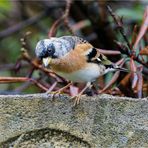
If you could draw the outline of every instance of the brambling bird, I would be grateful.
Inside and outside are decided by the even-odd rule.
[[[123,71],[126,69],[121,68],[107,59],[107,57],[102,54],[94,47],[87,41],[79,37],[75,36],[64,36],[60,37],[53,37],[49,39],[40,40],[37,44],[35,50],[36,56],[42,60],[46,68],[49,64],[51,66],[50,67],[54,72],[60,76],[73,82],[79,82],[86,83],[86,85],[84,89],[77,95],[71,98],[75,98],[75,104],[78,104],[81,96],[86,89],[90,87],[91,87],[91,83],[95,81],[98,77],[103,75],[111,71],[119,70]]]

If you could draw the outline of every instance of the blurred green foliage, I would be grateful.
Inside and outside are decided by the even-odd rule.
[[[132,9],[127,8],[123,8],[117,9],[115,13],[120,16],[123,16],[124,19],[129,20],[135,21],[140,23],[142,21],[143,17],[144,7],[140,7],[142,6],[139,4],[138,4],[134,7],[132,7]]]
[[[15,63],[20,56],[21,44],[20,40],[24,34],[28,31],[30,31],[33,33],[28,37],[27,42],[27,44],[29,44],[30,49],[28,49],[30,54],[34,57],[34,51],[37,41],[48,37],[48,32],[54,21],[61,17],[61,9],[63,10],[65,9],[59,7],[53,10],[47,15],[33,24],[21,29],[5,37],[1,37],[0,40],[0,52],[1,50],[0,59],[0,65],[2,65],[8,63]],[[39,14],[43,12],[47,6],[45,5],[47,4],[40,1],[23,1],[0,0],[0,32],[1,32],[6,29],[10,29],[12,27],[17,25],[22,22],[25,22],[26,20],[38,15]],[[139,2],[132,5],[128,7],[121,6],[120,2],[114,2],[109,5],[114,6],[115,6],[115,11],[119,16],[123,16],[125,20],[130,22],[125,23],[125,29],[127,26],[127,32],[129,39],[131,38],[131,34],[135,23],[140,24],[143,18],[144,6],[143,4]],[[0,69],[0,76],[26,76],[27,72],[27,71],[20,72],[16,74],[10,71],[1,71]],[[81,30],[78,30],[75,32],[79,35],[83,35],[85,31],[90,33],[95,34],[95,30],[94,32],[89,32],[86,27],[90,27],[92,24],[87,17],[87,13],[84,19],[89,21],[89,25],[85,25],[87,26]],[[12,90],[17,87],[22,85],[21,84],[17,84],[13,83],[15,84],[7,85],[9,84],[3,85],[1,83],[0,90],[5,90],[6,88],[10,90]],[[71,35],[70,34],[64,27],[60,27],[57,32],[57,36],[67,35]],[[37,87],[29,87],[28,89],[23,92],[32,92],[36,91]],[[105,83],[108,83],[112,76],[112,74],[108,74],[108,75],[105,79]],[[49,6],[51,6],[54,2],[59,4],[63,2],[61,1],[49,1],[48,7]],[[116,37],[119,41],[123,41],[123,38],[118,34],[120,33],[116,32]],[[71,24],[75,24],[77,20],[73,20]],[[37,77],[38,76],[38,72],[32,76]],[[70,17],[73,19],[75,16],[74,17],[71,13]],[[114,24],[113,20],[112,22],[112,26]],[[96,29],[99,26],[95,26]],[[110,16],[107,17],[110,19]],[[90,2],[87,3],[91,3],[91,0]],[[119,5],[120,7],[117,6]],[[6,30],[9,31],[11,30]]]
[[[4,18],[8,15],[6,14],[9,13],[12,8],[12,2],[11,4],[10,0],[0,0],[0,19],[6,19]]]

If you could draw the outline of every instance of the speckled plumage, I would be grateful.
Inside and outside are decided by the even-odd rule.
[[[54,72],[63,77],[73,82],[82,82],[86,83],[86,86],[81,91],[78,95],[74,96],[75,100],[75,104],[79,104],[80,97],[87,88],[91,86],[91,82],[95,81],[98,77],[110,71],[119,70],[120,70],[120,68],[107,59],[107,57],[102,54],[88,42],[85,40],[76,36],[65,36],[61,37],[58,38],[54,37],[53,37],[49,39],[45,39],[38,42],[36,48],[35,52],[37,56],[38,57],[43,60],[44,65],[46,66],[50,65],[50,67]],[[62,90],[62,88],[56,93],[59,93],[64,89],[67,87],[65,86]]]
[[[50,63],[50,66],[52,70],[61,76],[72,81],[77,82],[90,82],[94,81],[100,76],[108,72],[109,71],[113,71],[114,69],[112,62],[109,61],[105,56],[100,53],[89,43],[85,40],[76,36],[64,36],[58,38],[54,37],[47,39],[42,40],[37,43],[36,51],[36,55],[39,57],[44,58],[51,56],[52,59]],[[51,55],[47,52],[51,50],[52,52],[54,49],[54,53]]]
[[[54,45],[55,49],[55,56],[59,58],[65,55],[70,51],[74,49],[76,45],[84,43],[87,43],[87,41],[82,39],[83,38],[80,38],[76,36],[70,37],[72,36],[65,36],[61,37],[58,38],[54,37],[53,37],[49,39],[45,39],[38,42],[36,48],[35,52],[36,52],[37,57],[40,57],[41,56],[43,51],[48,48],[49,45],[52,44]]]

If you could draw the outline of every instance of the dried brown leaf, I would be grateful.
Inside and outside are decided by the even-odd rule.
[[[131,78],[132,80],[132,88],[134,89],[136,86],[138,81],[138,77],[136,73],[134,73],[138,70],[137,69],[136,65],[133,59],[131,57],[130,62],[130,68],[132,72]]]
[[[138,82],[138,78],[137,74],[133,74],[132,79],[132,88],[133,90],[136,86]]]
[[[135,25],[133,31],[131,43],[131,46],[132,48],[136,40],[137,34],[137,29],[138,29],[137,25]]]
[[[115,73],[110,81],[103,89],[98,92],[101,93],[107,90],[115,83],[118,78],[120,74],[120,71],[119,71],[115,72]],[[116,63],[116,64],[121,66],[122,67],[124,63],[125,62],[123,58],[117,62]]]
[[[131,75],[130,73],[126,75],[120,82],[121,85],[125,87],[128,85]]]
[[[120,72],[121,71],[117,71],[117,73],[116,71],[112,78],[109,82],[103,89],[98,92],[101,93],[107,90],[115,83],[119,76]]]
[[[141,27],[136,39],[134,46],[134,48],[138,48],[137,47],[139,43],[139,42],[144,35],[147,31],[148,27],[148,6],[147,6],[144,13],[142,26]]]
[[[131,73],[128,74],[121,80],[119,85],[118,86],[118,87],[122,93],[126,96],[131,97],[135,97],[135,93],[134,95],[132,88],[131,90],[130,83]]]
[[[138,98],[142,98],[142,93],[143,83],[143,79],[142,74],[143,66],[138,67],[139,70],[137,71],[139,71],[138,74],[138,79],[137,88]]]
[[[136,72],[137,70],[136,64],[135,63],[133,59],[131,57],[130,62],[130,68],[132,72]]]
[[[115,63],[117,64],[115,65],[121,65],[121,68],[124,63],[125,63],[125,59],[123,58]]]
[[[141,50],[139,54],[142,55],[147,55],[148,57],[148,46],[145,47],[145,48]]]

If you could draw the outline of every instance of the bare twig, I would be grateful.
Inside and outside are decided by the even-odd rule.
[[[28,50],[22,49],[22,59],[23,59],[29,62],[35,69],[39,69],[47,74],[54,73],[52,71],[47,69],[47,68],[42,67],[39,62],[41,62],[37,59],[33,59],[33,61],[30,56],[27,51]]]
[[[47,14],[50,14],[52,10],[56,9],[60,7],[63,7],[63,4],[61,3],[56,5],[48,5],[43,12],[42,12],[36,16],[30,18],[26,20],[16,24],[16,25],[10,27],[0,32],[0,39],[3,38],[7,37],[14,33],[19,31],[28,26],[36,23],[40,20],[47,16],[49,15]]]
[[[0,71],[14,70],[15,70],[15,68],[16,64],[12,63],[8,64],[4,64],[0,65]],[[24,68],[28,66],[28,63],[22,63],[22,67],[24,67]]]
[[[143,18],[143,23],[138,34],[135,42],[133,47],[136,49],[138,45],[140,40],[141,40],[144,35],[144,33],[145,35],[148,29],[148,5],[145,9],[145,12]]]
[[[40,83],[34,79],[26,77],[0,77],[0,83],[13,83],[24,82],[29,81],[33,82],[36,86],[45,91],[46,91],[49,89],[45,87]]]
[[[111,87],[117,80],[120,74],[120,71],[119,71],[115,72],[115,73],[110,81],[103,89],[98,92],[101,93],[102,93]],[[120,59],[122,60],[119,60],[116,64],[121,66],[122,67],[125,61],[123,60],[125,59]]]
[[[69,26],[68,21],[69,12],[71,4],[71,0],[66,0],[66,6],[64,14],[61,16],[63,17],[61,17],[57,20],[55,21],[50,30],[48,34],[48,36],[49,38],[55,36],[57,29],[61,24],[62,23],[64,22],[65,25],[68,29],[71,34],[74,34],[71,27]]]
[[[137,35],[138,27],[139,26],[135,25],[133,30],[131,42],[130,46],[132,47],[133,50],[133,46],[136,40]]]
[[[148,68],[148,64],[142,61],[138,56],[134,55],[132,55],[128,52],[126,51],[128,51],[127,47],[119,42],[115,41],[115,42],[118,46],[120,51],[121,51],[121,53],[125,54],[130,57],[132,56],[132,58],[147,68]]]
[[[27,51],[28,50],[22,49],[22,55],[21,59],[25,60],[26,61],[31,64],[34,68],[35,69],[39,69],[40,70],[49,76],[50,76],[56,79],[56,81],[61,82],[62,81],[66,81],[64,79],[52,71],[42,66],[39,60],[36,58],[32,60],[30,56]]]
[[[117,71],[113,76],[111,80],[103,89],[98,92],[101,93],[102,93],[110,88],[117,80],[120,74],[120,71]]]
[[[68,16],[69,18],[69,13],[72,1],[73,0],[66,0],[67,5],[66,3],[65,15],[64,13],[65,17],[64,18],[64,23],[68,30],[73,36],[74,34],[74,33],[72,29],[69,25]]]
[[[48,36],[50,38],[54,36],[55,36],[57,29],[63,20],[63,17],[60,18],[54,22],[54,23],[49,31]]]
[[[56,86],[57,85],[57,81],[55,81],[50,87],[49,89],[48,87],[48,93],[52,91]]]
[[[117,25],[118,28],[126,43],[129,49],[131,49],[131,47],[126,35],[126,33],[125,33],[122,21],[121,17],[120,19],[118,18],[117,17],[113,12],[110,6],[107,6],[107,8],[110,14],[114,20]]]
[[[142,98],[142,94],[143,80],[142,73],[141,72],[143,68],[141,65],[139,68],[138,66],[139,73],[137,74],[138,76],[137,88],[137,92],[138,98]]]
[[[99,49],[99,52],[105,55],[121,55],[121,52],[120,51],[110,50],[101,49],[99,48],[100,49],[96,48],[98,51]]]
[[[131,49],[133,49],[130,44],[125,33],[122,21],[120,20],[122,19],[117,18],[117,17],[113,12],[110,6],[107,6],[107,8],[110,14],[114,20],[117,25],[119,30],[125,41],[127,45],[127,47],[124,45],[118,42],[115,43],[118,45],[118,46],[121,52],[129,56],[130,57],[131,57],[138,62],[148,68],[148,64],[143,61],[137,56],[136,57],[135,52],[135,51]]]
[[[41,19],[46,16],[47,13],[45,12],[43,12],[38,15],[28,19],[15,25],[15,26],[10,27],[0,32],[0,38],[4,38],[9,36],[14,33],[21,30],[22,29],[39,21]]]

